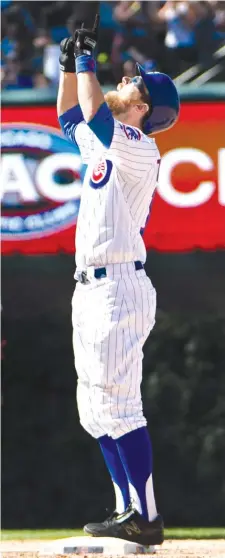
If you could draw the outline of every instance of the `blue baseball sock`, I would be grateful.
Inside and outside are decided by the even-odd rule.
[[[99,444],[105,460],[105,462],[111,477],[114,485],[115,494],[116,498],[116,512],[121,513],[126,509],[130,502],[129,487],[128,480],[122,463],[119,454],[117,446],[116,441],[106,435],[99,438],[98,439]]]
[[[133,505],[137,511],[150,521],[154,520],[157,514],[152,481],[152,450],[150,437],[146,427],[142,427],[126,434],[116,440],[116,442],[119,452],[119,454],[128,478],[130,495]]]

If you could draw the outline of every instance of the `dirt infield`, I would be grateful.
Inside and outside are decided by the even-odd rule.
[[[166,540],[162,546],[163,547],[158,547],[154,554],[145,554],[146,557],[165,558],[212,558],[225,558],[225,540]],[[1,558],[40,558],[39,549],[43,543],[43,541],[37,540],[27,541],[5,541],[1,543]],[[88,558],[100,558],[100,554],[87,554]],[[52,554],[56,558],[61,558],[66,555]],[[134,558],[134,555],[130,555],[125,558]],[[143,558],[143,555],[136,555],[137,558]],[[77,555],[73,554],[69,554],[70,558]],[[119,558],[112,556],[108,558]],[[86,558],[84,554],[81,558]],[[40,557],[44,558],[43,553]],[[49,554],[45,557],[49,558]]]

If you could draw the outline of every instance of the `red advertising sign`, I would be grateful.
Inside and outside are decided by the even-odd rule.
[[[84,171],[79,154],[71,143],[67,142],[59,130],[55,106],[2,108],[2,150],[1,173],[2,227],[2,250],[4,254],[16,252],[31,254],[38,253],[54,253],[59,251],[74,252],[74,238]],[[195,103],[182,104],[180,122],[172,129],[155,137],[162,156],[158,190],[154,198],[150,219],[145,230],[144,237],[147,249],[152,248],[163,251],[186,251],[198,248],[209,250],[225,247],[225,105],[219,102]]]

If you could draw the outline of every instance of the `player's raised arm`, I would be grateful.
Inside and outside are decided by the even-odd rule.
[[[77,87],[77,77],[75,73],[74,48],[74,41],[72,37],[68,38],[62,40],[60,44],[60,49],[61,51],[59,59],[60,69],[60,76],[58,93],[57,100],[57,111],[58,117],[64,113],[71,108],[79,104],[78,100]]]
[[[59,121],[62,129],[66,136],[73,141],[75,141],[75,135],[74,135],[76,127],[83,119],[83,115],[79,105],[77,89],[77,77],[75,71],[74,46],[74,41],[72,37],[63,40],[60,44],[61,53],[59,58],[60,68],[60,76],[57,100],[57,112]]]
[[[75,56],[75,62],[78,85],[78,97],[80,106],[85,120],[89,127],[105,146],[109,147],[113,136],[114,126],[114,121],[112,114],[105,101],[104,96],[96,76],[96,63],[94,57],[94,52],[97,42],[98,34],[99,16],[97,15],[92,30],[83,28],[76,31],[74,36],[75,44],[74,50]]]

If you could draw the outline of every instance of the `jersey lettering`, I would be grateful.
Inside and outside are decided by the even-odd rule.
[[[135,129],[132,127],[125,125],[121,125],[121,129],[125,132],[127,138],[131,140],[140,141],[141,139],[141,134],[139,130]]]

